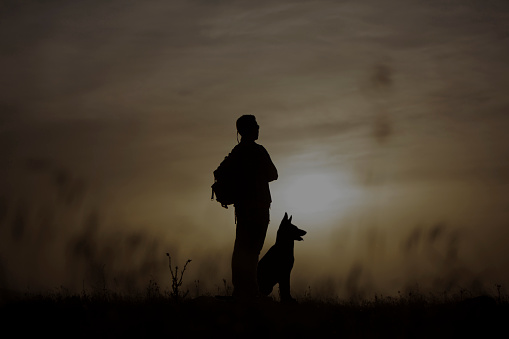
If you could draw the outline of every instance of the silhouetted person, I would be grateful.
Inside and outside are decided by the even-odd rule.
[[[255,142],[259,135],[259,127],[253,115],[243,115],[236,122],[237,130],[241,137],[240,143],[234,147],[228,158],[229,163],[234,169],[236,186],[236,192],[234,202],[236,222],[236,236],[232,258],[232,281],[234,288],[233,294],[236,299],[246,299],[253,298],[258,295],[257,274],[257,267],[259,255],[264,243],[269,222],[269,209],[272,202],[268,183],[278,178],[277,170],[265,148]]]

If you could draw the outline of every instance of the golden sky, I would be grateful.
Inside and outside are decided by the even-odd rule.
[[[261,127],[259,141],[268,151],[279,172],[279,179],[270,185],[273,198],[269,230],[262,255],[275,241],[275,232],[285,211],[292,215],[294,223],[309,233],[295,246],[294,290],[303,292],[309,286],[314,293],[392,293],[419,285],[423,289],[476,288],[508,283],[509,189],[509,5],[505,0],[435,1],[173,1],[5,1],[0,4],[0,148],[0,288],[81,286],[84,279],[92,283],[106,277],[113,288],[145,284],[152,276],[167,279],[166,252],[171,252],[178,264],[193,258],[186,274],[189,283],[199,279],[201,288],[213,292],[230,278],[229,264],[234,238],[233,208],[226,210],[210,198],[213,171],[236,143],[235,120],[242,114],[255,114]]]

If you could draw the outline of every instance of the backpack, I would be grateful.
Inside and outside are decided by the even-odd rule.
[[[234,178],[235,174],[230,160],[227,155],[224,160],[220,164],[218,168],[213,172],[214,176],[214,182],[212,186],[212,193],[211,200],[213,200],[215,195],[216,199],[221,205],[223,207],[227,209],[229,205],[233,204],[235,199],[235,182]]]

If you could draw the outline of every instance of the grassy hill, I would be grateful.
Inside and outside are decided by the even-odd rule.
[[[158,336],[178,338],[199,336],[224,338],[237,337],[270,338],[288,337],[307,338],[327,337],[358,338],[408,338],[453,337],[469,334],[476,334],[487,337],[508,335],[509,304],[506,299],[484,296],[460,300],[438,300],[417,295],[397,298],[387,297],[359,301],[345,300],[300,300],[298,304],[284,304],[271,300],[241,303],[205,296],[177,299],[157,293],[135,296],[119,295],[106,291],[89,295],[85,294],[73,295],[59,293],[36,295],[3,293],[0,305],[0,317],[4,331],[11,331],[16,336],[49,335],[55,337],[153,337]]]

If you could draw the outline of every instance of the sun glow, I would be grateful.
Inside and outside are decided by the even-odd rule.
[[[345,175],[339,172],[308,172],[291,175],[277,184],[274,184],[273,194],[274,206],[296,216],[299,215],[298,220],[308,223],[312,222],[315,226],[334,226],[334,221],[340,219],[344,214],[357,200],[359,190],[354,187]]]

